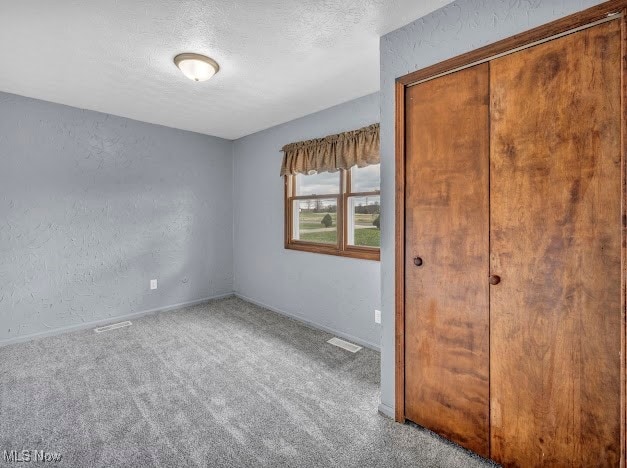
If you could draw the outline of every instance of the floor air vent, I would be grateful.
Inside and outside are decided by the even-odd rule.
[[[335,337],[331,339],[326,342],[328,343],[354,353],[355,353],[362,349],[362,347],[346,341],[336,337]]]
[[[97,333],[100,333],[120,328],[125,327],[132,325],[133,324],[129,321],[123,321],[125,322],[121,322],[101,327],[96,328],[93,330]]]

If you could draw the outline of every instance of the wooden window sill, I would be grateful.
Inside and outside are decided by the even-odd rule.
[[[378,261],[380,261],[380,249],[369,248],[351,247],[341,250],[333,245],[325,245],[302,242],[292,242],[285,245],[285,249],[292,250],[345,257],[359,259]]]

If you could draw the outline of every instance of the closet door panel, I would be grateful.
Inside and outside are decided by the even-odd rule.
[[[489,370],[488,249],[489,91],[489,66],[484,64],[408,88],[406,94],[406,208],[405,393],[405,409],[407,418],[485,456],[489,454]]]
[[[491,457],[507,466],[618,466],[620,453],[621,257],[621,21],[611,21],[490,62],[491,113],[490,236],[491,273],[501,277],[501,283],[490,287]]]

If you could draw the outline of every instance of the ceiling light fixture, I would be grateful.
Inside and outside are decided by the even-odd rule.
[[[192,53],[183,53],[174,57],[174,62],[184,75],[190,79],[198,82],[207,80],[214,76],[219,71],[220,67],[216,61],[203,55]]]

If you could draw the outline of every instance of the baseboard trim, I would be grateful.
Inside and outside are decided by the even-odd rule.
[[[390,406],[383,403],[380,403],[378,407],[378,412],[382,415],[386,417],[391,419],[395,419],[395,413],[394,409]]]
[[[309,320],[301,316],[287,312],[272,306],[268,305],[236,292],[233,295],[245,301],[279,314],[293,319],[302,323],[312,328],[327,332],[339,337],[373,350],[380,352],[380,346],[360,338],[320,324]]]
[[[61,327],[50,330],[30,334],[2,340],[0,340],[0,347],[16,344],[41,338],[59,335],[63,334],[101,326],[131,319],[135,319],[144,316],[161,312],[165,312],[196,305],[216,300],[234,296],[234,292],[223,294],[171,305],[132,313],[74,325],[66,327]]]

